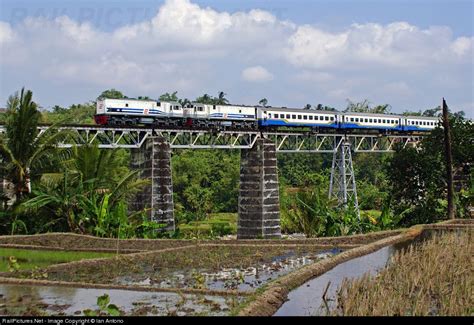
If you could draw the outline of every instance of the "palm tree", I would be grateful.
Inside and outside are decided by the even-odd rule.
[[[6,179],[13,183],[15,188],[15,197],[18,201],[31,192],[31,170],[40,167],[48,161],[47,157],[52,151],[56,149],[56,144],[60,138],[64,136],[64,133],[56,131],[53,126],[40,133],[37,127],[42,115],[38,110],[37,105],[32,100],[32,92],[23,88],[20,94],[16,93],[9,97],[7,104],[6,137],[0,138],[0,161],[2,161]]]
[[[207,93],[202,96],[197,98],[196,97],[196,102],[202,104],[213,104],[214,102],[213,97],[208,94]]]
[[[113,212],[119,204],[137,192],[141,187],[150,181],[136,178],[139,171],[126,172],[121,165],[121,159],[117,157],[117,151],[109,150],[99,150],[98,145],[87,145],[73,148],[71,160],[64,163],[64,172],[53,175],[46,175],[37,189],[33,191],[36,196],[22,204],[21,208],[26,211],[32,211],[44,208],[59,219],[66,220],[70,231],[83,233],[90,232],[91,227],[98,233],[107,234],[107,230],[101,229],[104,225],[110,226],[110,219],[114,219]]]
[[[260,100],[259,103],[261,106],[266,107],[268,103],[268,100],[265,98],[264,98]]]
[[[217,105],[224,105],[229,103],[228,99],[225,98],[225,97],[227,94],[222,91],[221,90],[218,94],[218,97],[214,98],[216,106]]]

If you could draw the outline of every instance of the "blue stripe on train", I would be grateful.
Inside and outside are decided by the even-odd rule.
[[[124,108],[110,108],[110,107],[106,109],[109,112],[120,112],[139,113],[143,113],[144,109],[136,108],[132,108],[128,107]],[[149,109],[149,113],[160,114],[165,114],[165,112],[155,109]]]
[[[337,128],[337,123],[324,124],[318,123],[293,123],[282,120],[276,119],[259,119],[258,121],[258,125],[261,126],[291,126],[318,127]]]
[[[383,126],[377,125],[369,126],[365,126],[354,123],[341,123],[340,129],[371,129],[390,130],[397,130],[402,131],[402,127],[400,125],[394,126]]]

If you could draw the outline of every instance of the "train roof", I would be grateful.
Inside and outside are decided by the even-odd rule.
[[[100,98],[100,100],[115,100],[130,101],[147,102],[160,102],[159,100],[149,99],[145,99],[127,98]]]
[[[442,118],[440,117],[421,116],[403,116],[404,118],[411,119],[417,119],[434,120],[439,120]]]
[[[326,111],[310,109],[298,108],[277,107],[266,106],[268,107],[259,106],[259,108],[270,110],[282,111],[289,112],[308,113],[316,113],[321,114],[319,113],[326,114],[336,114],[341,112],[335,111]]]

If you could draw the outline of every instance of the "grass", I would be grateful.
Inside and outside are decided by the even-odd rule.
[[[452,232],[437,234],[417,248],[410,246],[409,250],[395,254],[389,267],[375,276],[366,275],[360,279],[344,281],[338,291],[338,307],[331,312],[336,315],[353,316],[387,316],[391,315],[410,316],[427,316],[431,315],[454,316],[471,315],[474,311],[474,297],[472,293],[474,282],[474,275],[472,271],[472,233],[465,231],[458,233]]]
[[[209,214],[206,220],[200,221],[192,221],[186,224],[180,224],[179,227],[181,233],[185,238],[190,237],[195,237],[199,238],[204,237],[219,236],[227,234],[236,234],[237,230],[237,213],[215,213],[213,214]],[[227,230],[224,232],[221,230],[223,229]]]
[[[53,251],[35,250],[0,248],[0,272],[9,272],[9,259],[11,256],[15,257],[20,270],[33,270],[35,267],[42,268],[50,265],[85,259],[90,259],[104,257],[110,257],[116,254],[110,253],[84,252],[68,251]]]

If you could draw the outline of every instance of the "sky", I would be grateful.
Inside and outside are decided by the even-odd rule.
[[[5,106],[8,97],[23,86],[33,91],[35,101],[46,109],[56,105],[65,106],[94,100],[103,90],[113,88],[120,90],[129,97],[146,96],[157,99],[162,93],[177,91],[179,97],[193,99],[205,93],[214,95],[223,90],[231,103],[253,105],[265,97],[272,106],[303,107],[308,103],[313,105],[322,104],[344,110],[349,101],[356,102],[366,99],[373,105],[390,103],[393,113],[423,110],[439,106],[443,96],[453,111],[464,110],[469,118],[474,118],[474,1],[468,0],[271,0],[169,0],[163,1],[137,0],[70,1],[0,0],[0,107]]]

